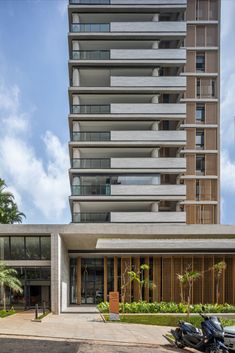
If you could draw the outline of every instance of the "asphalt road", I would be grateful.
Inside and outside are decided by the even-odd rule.
[[[128,346],[124,345],[120,345],[105,344],[97,342],[92,342],[88,343],[68,341],[57,341],[40,339],[33,339],[9,337],[0,337],[0,353],[166,353],[183,352],[169,345],[161,346],[153,346],[135,345],[137,346],[130,345]]]

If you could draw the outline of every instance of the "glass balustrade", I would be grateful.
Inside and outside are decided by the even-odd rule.
[[[72,114],[110,114],[110,106],[109,104],[105,105],[98,105],[95,104],[91,105],[72,105]]]
[[[92,212],[86,213],[82,212],[84,213],[73,213],[72,218],[72,222],[75,223],[99,223],[110,222],[110,213],[108,212]]]
[[[105,4],[109,5],[111,2],[111,0],[70,0],[70,4],[87,5],[107,5]]]
[[[110,32],[110,24],[108,23],[72,23],[71,26],[71,32],[75,33],[84,32],[88,33],[93,32]]]
[[[73,141],[109,141],[110,139],[110,132],[85,132],[75,131],[72,133],[72,137]]]
[[[103,169],[110,168],[110,158],[74,158],[72,161],[72,166],[73,168],[84,169]]]
[[[80,196],[99,195],[104,195],[108,196],[111,195],[111,186],[108,184],[105,184],[101,185],[73,185],[72,188],[72,195],[75,196]]]
[[[72,59],[75,60],[109,60],[110,58],[110,50],[73,50],[72,53]]]

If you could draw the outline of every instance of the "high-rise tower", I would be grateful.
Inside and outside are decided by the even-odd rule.
[[[71,136],[70,149],[71,164],[70,175],[72,195],[70,199],[73,222],[152,223],[165,223],[176,224],[191,223],[215,223],[219,221],[218,212],[218,86],[218,0],[148,0],[70,0],[69,11],[69,65],[70,85],[69,89],[70,111],[69,120]]]

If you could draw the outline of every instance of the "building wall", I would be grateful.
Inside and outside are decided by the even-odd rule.
[[[187,143],[185,155],[187,162],[187,169],[185,181],[187,188],[187,204],[185,208],[187,215],[187,223],[191,224],[195,223],[210,224],[220,223],[220,190],[219,179],[220,137],[219,139],[220,113],[220,74],[219,70],[220,54],[220,0],[188,0],[187,5],[186,17],[187,23],[187,33],[185,43],[187,50],[187,62],[185,70],[187,77],[187,91],[185,96],[185,100],[187,105],[186,128],[187,134]],[[196,117],[197,113],[197,109],[200,105],[204,107],[205,111],[204,121],[200,122]],[[204,134],[204,146],[200,148],[196,144],[196,135],[200,132]],[[205,66],[203,70],[197,70],[197,56],[199,61],[199,55],[204,56]],[[204,171],[196,170],[196,160],[201,157],[204,159]],[[210,93],[212,82],[214,86],[214,95]]]

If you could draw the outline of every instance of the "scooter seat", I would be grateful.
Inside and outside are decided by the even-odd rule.
[[[228,333],[226,334],[234,335],[235,337],[235,326],[225,326],[224,329],[225,334]]]
[[[187,328],[187,330],[192,332],[193,333],[199,335],[201,335],[201,331],[190,323],[186,322],[184,322],[184,324]]]

